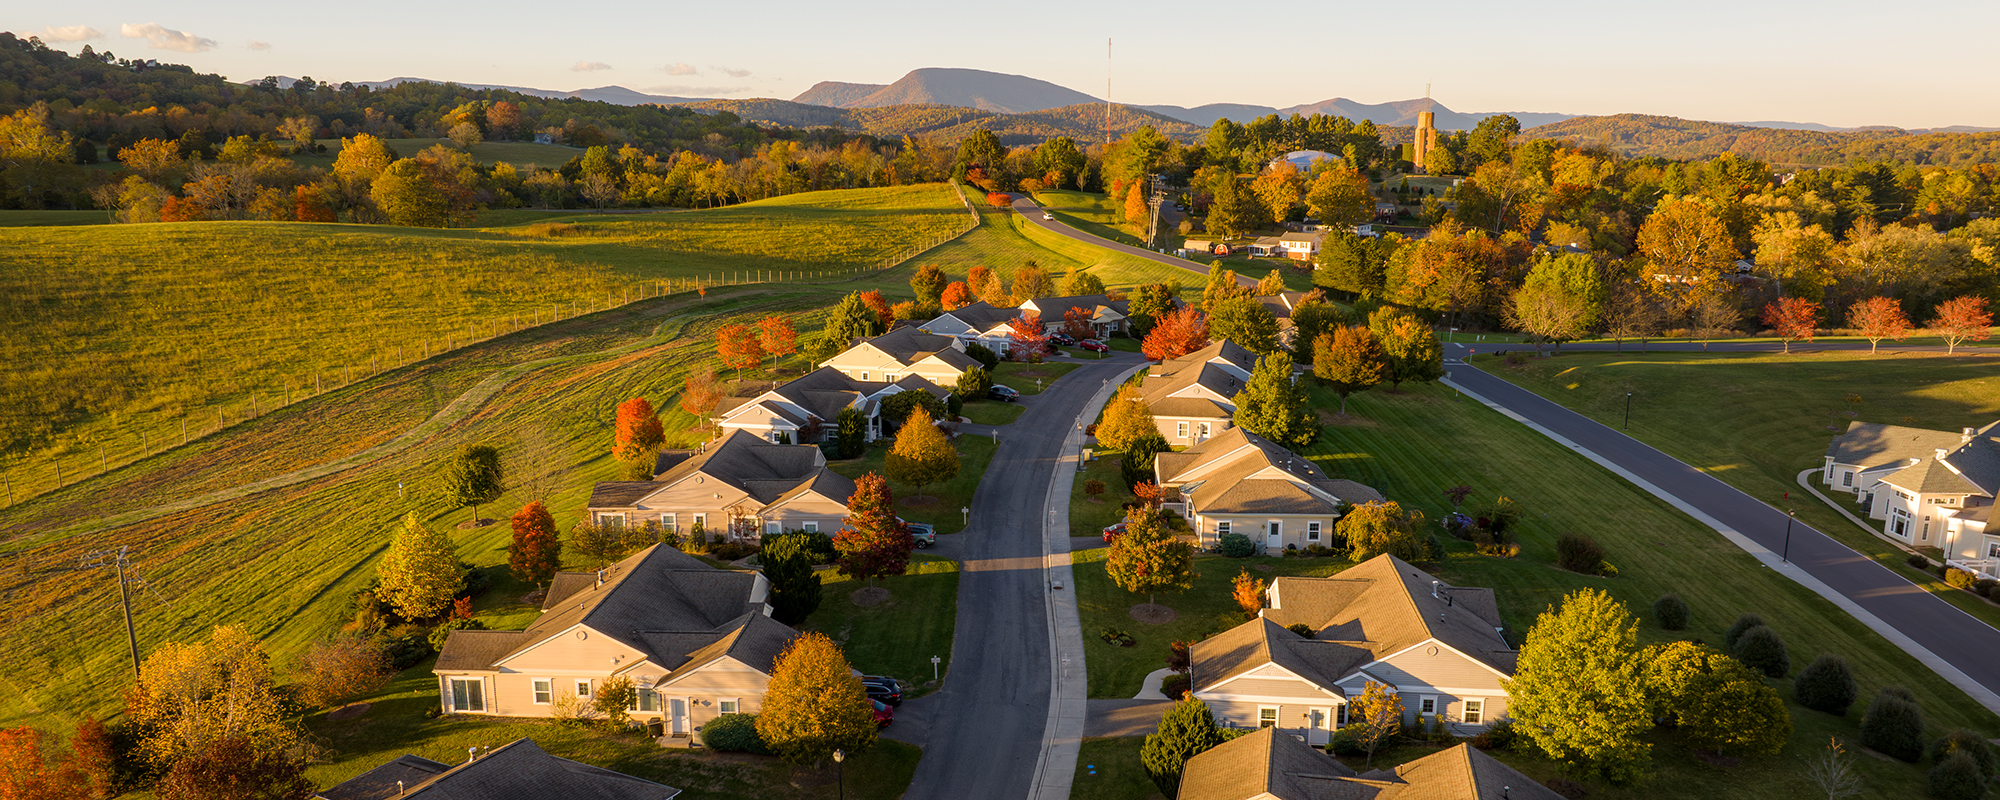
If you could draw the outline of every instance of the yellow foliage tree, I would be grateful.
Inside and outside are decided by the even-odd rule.
[[[147,760],[163,769],[226,738],[246,738],[260,752],[276,752],[292,746],[298,735],[284,720],[267,657],[258,642],[238,627],[217,626],[207,642],[191,644],[168,642],[156,650],[142,663],[140,683],[128,701],[127,714],[147,733],[140,746]]]
[[[378,595],[406,619],[422,619],[435,616],[446,608],[464,583],[449,538],[421,522],[413,511],[405,518],[402,530],[398,532],[379,568],[380,584]]]
[[[917,487],[919,498],[924,485],[952,480],[959,472],[959,455],[940,429],[934,425],[930,414],[919,406],[913,410],[902,428],[898,431],[895,443],[886,457],[884,466],[889,476],[900,482]]]
[[[853,754],[873,744],[877,736],[870,702],[862,685],[840,648],[823,633],[806,633],[794,640],[776,660],[755,725],[758,734],[775,753],[797,764],[821,762],[839,748]]]
[[[1102,421],[1098,424],[1095,435],[1100,444],[1123,451],[1140,438],[1149,434],[1157,433],[1157,426],[1149,405],[1141,398],[1139,389],[1136,385],[1128,384],[1121,387],[1109,404],[1105,407]]]

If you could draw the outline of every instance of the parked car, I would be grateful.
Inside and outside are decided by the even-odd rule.
[[[1084,340],[1077,345],[1082,349],[1093,352],[1102,353],[1107,353],[1112,349],[1106,344],[1094,339],[1092,340]]]
[[[899,682],[892,677],[882,676],[864,675],[862,678],[864,686],[870,699],[882,702],[892,707],[900,706],[903,698],[903,690]]]
[[[916,548],[927,548],[935,544],[936,539],[935,526],[929,523],[912,522],[898,518],[911,533],[914,539]]]
[[[1049,334],[1049,341],[1050,341],[1062,346],[1076,346],[1078,343],[1076,339],[1066,334],[1059,332]]]
[[[1121,521],[1102,529],[1102,537],[1103,541],[1108,543],[1113,541],[1119,536],[1126,532],[1128,523],[1125,521]]]
[[[1007,402],[1015,402],[1021,396],[1019,392],[1011,387],[999,384],[995,384],[988,389],[987,398]]]
[[[870,700],[873,712],[873,719],[879,728],[887,728],[893,721],[894,712],[891,707],[878,700]]]

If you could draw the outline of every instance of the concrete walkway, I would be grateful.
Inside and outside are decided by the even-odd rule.
[[[1849,511],[1839,503],[1822,493],[1808,478],[1821,472],[1821,467],[1801,471],[1796,477],[1798,484],[1829,507],[1878,539],[1907,553],[1915,553],[1912,548],[1887,536],[1876,526],[1870,524]]]
[[[1141,689],[1135,694],[1133,699],[1142,700],[1170,700],[1162,691],[1163,682],[1165,677],[1174,674],[1173,670],[1166,668],[1162,668],[1149,673],[1143,680]]]

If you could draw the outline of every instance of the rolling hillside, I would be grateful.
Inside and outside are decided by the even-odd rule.
[[[1629,156],[1681,159],[1702,159],[1728,152],[1777,164],[1802,165],[1835,165],[1858,159],[1876,159],[1949,166],[2000,162],[2000,133],[1910,132],[1891,128],[1833,131],[1771,128],[1635,114],[1596,117],[1580,117],[1523,131],[1527,138],[1564,139],[1587,145],[1600,145]]]
[[[883,85],[840,83],[821,83],[795,98],[793,102],[848,108],[869,108],[912,105],[936,105],[955,106],[1009,114],[1015,114],[1103,101],[1089,95],[1035,78],[970,69],[946,68],[924,68],[911,71],[893,84]]]
[[[689,105],[694,109],[727,111],[751,122],[795,128],[830,127],[892,139],[908,134],[923,135],[944,143],[957,142],[979,129],[992,130],[1004,145],[1036,144],[1057,136],[1069,136],[1080,141],[1102,141],[1105,111],[1101,104],[1082,104],[1020,114],[1007,114],[964,107],[937,105],[913,105],[844,109],[779,100],[759,99],[755,100],[713,100]],[[1165,136],[1191,142],[1205,133],[1204,128],[1131,106],[1113,106],[1110,130],[1115,137],[1149,124]]]

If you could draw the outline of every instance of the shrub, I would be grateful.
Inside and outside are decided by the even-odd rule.
[[[1914,763],[1920,760],[1924,752],[1923,736],[1924,724],[1922,711],[1916,703],[1908,699],[1910,693],[1901,687],[1889,687],[1882,690],[1868,708],[1860,725],[1860,740],[1864,746],[1889,756]]]
[[[1731,652],[1739,661],[1771,678],[1781,679],[1789,675],[1790,665],[1788,651],[1781,638],[1767,626],[1757,626],[1744,632],[1733,646]]]
[[[1993,579],[1982,578],[1974,582],[1973,591],[1982,596],[1991,596],[1994,586],[2000,582]]]
[[[1959,727],[1932,743],[1927,752],[1927,758],[1935,764],[1940,763],[1957,753],[1965,753],[1972,758],[1982,776],[1990,778],[2000,771],[2000,758],[1996,758],[1993,747],[1977,733]]]
[[[1845,660],[1840,656],[1822,653],[1813,660],[1798,676],[1795,683],[1795,699],[1804,707],[1843,717],[1858,695],[1858,689]]]
[[[1132,647],[1137,641],[1128,633],[1118,629],[1106,627],[1100,631],[1100,638],[1110,644],[1125,647]]]
[[[1510,366],[1520,366],[1526,364],[1528,359],[1524,353],[1518,352],[1510,352],[1505,355],[1505,363]]]
[[[459,630],[482,630],[487,629],[485,625],[474,619],[452,618],[436,626],[427,636],[427,642],[433,650],[441,652],[451,632]]]
[[[990,372],[1000,363],[1000,357],[989,348],[980,343],[970,343],[965,350],[966,355],[979,362]]]
[[[722,752],[742,752],[769,756],[771,752],[755,728],[756,714],[732,713],[718,716],[701,727],[700,732],[702,743],[711,750]]]
[[[1742,614],[1724,635],[1725,650],[1733,651],[1738,639],[1747,631],[1752,628],[1766,625],[1761,617],[1755,614]]]
[[[1567,570],[1584,574],[1599,574],[1600,567],[1604,562],[1604,550],[1589,537],[1572,534],[1564,534],[1557,539],[1557,557],[1559,566]]]
[[[1942,800],[1978,800],[1986,795],[1986,782],[1972,756],[1964,752],[1958,752],[1951,755],[1930,770],[1927,776],[1930,796]]]
[[[1955,588],[1971,590],[1978,581],[1976,574],[1966,570],[1955,568],[1948,568],[1943,576],[1947,584]]]
[[[1361,728],[1366,727],[1356,723],[1352,723],[1331,733],[1325,750],[1336,756],[1357,757],[1366,755],[1366,750],[1360,743],[1360,737]]]
[[[1619,576],[1619,569],[1609,561],[1601,561],[1597,573],[1597,574],[1603,577],[1614,578]]]
[[[1511,719],[1503,719],[1489,726],[1485,730],[1475,736],[1471,743],[1474,747],[1484,750],[1503,750],[1510,749],[1516,741],[1517,736]]]
[[[1095,479],[1089,479],[1085,481],[1084,490],[1085,494],[1093,498],[1097,496],[1105,493],[1107,488],[1103,481]]]
[[[399,672],[410,668],[436,654],[437,650],[429,642],[429,631],[419,626],[406,625],[394,629],[379,639],[383,652],[390,661],[392,668]]]
[[[1166,676],[1162,681],[1161,692],[1170,699],[1181,700],[1189,689],[1190,681],[1189,675],[1177,673]]]
[[[1912,553],[1906,558],[1906,563],[1913,568],[1929,570],[1930,566],[1929,559],[1920,554]]]
[[[1674,631],[1684,630],[1691,616],[1691,610],[1687,603],[1672,592],[1660,596],[1653,604],[1653,611],[1657,623],[1662,629]]]
[[[1255,551],[1255,546],[1247,536],[1231,532],[1220,537],[1220,551],[1223,556],[1233,558],[1240,558],[1252,556]]]

